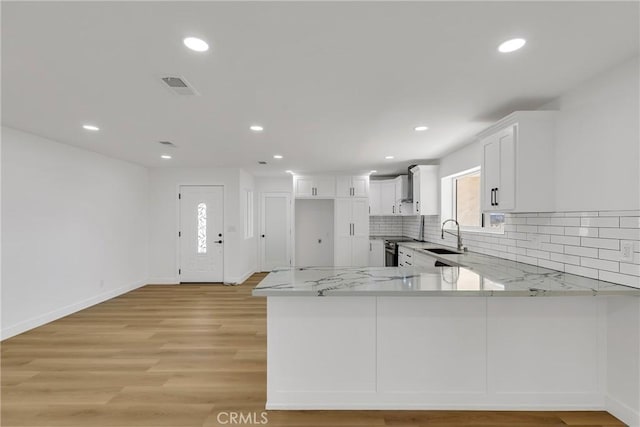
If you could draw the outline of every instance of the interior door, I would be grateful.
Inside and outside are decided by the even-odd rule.
[[[291,231],[291,220],[290,197],[288,193],[264,193],[262,201],[261,238],[261,249],[262,271],[270,271],[277,267],[289,266],[291,259],[290,251]]]
[[[223,283],[224,240],[223,235],[223,186],[180,186],[180,225],[179,236],[180,268],[179,272],[180,282]]]

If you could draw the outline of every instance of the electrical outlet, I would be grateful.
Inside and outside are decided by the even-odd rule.
[[[621,260],[624,261],[633,262],[634,254],[633,256],[633,251],[634,245],[633,241],[622,241],[621,244]]]

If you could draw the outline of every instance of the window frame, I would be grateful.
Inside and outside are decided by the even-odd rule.
[[[441,178],[441,222],[449,218],[456,218],[457,208],[457,190],[456,182],[458,178],[471,175],[479,174],[481,179],[480,190],[482,194],[482,170],[480,166],[476,166]],[[485,226],[488,220],[487,215],[494,214],[505,214],[501,212],[483,212],[482,207],[482,195],[480,194],[479,202],[480,204],[481,225],[479,227],[475,226],[470,226],[460,225],[460,231],[485,234],[495,234],[504,235],[504,225],[496,230]],[[455,223],[450,222],[445,227],[445,229],[456,229]]]

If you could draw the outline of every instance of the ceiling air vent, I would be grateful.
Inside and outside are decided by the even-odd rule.
[[[161,80],[167,85],[170,90],[176,94],[181,95],[196,95],[198,94],[184,78],[180,77],[162,77]]]
[[[262,165],[266,165],[268,163],[265,161],[258,161],[258,164]]]
[[[173,143],[169,141],[158,141],[158,143],[163,145],[166,146],[172,147],[176,147],[177,146]]]

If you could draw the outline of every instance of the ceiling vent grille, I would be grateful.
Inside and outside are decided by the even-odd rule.
[[[172,76],[166,77],[161,77],[161,79],[172,92],[179,95],[185,96],[190,96],[198,94],[188,82],[184,78],[180,77]]]
[[[158,143],[163,145],[166,146],[172,147],[176,147],[177,146],[173,143],[169,141],[158,141]]]
[[[266,165],[268,163],[265,161],[258,161],[258,164],[262,165]]]

